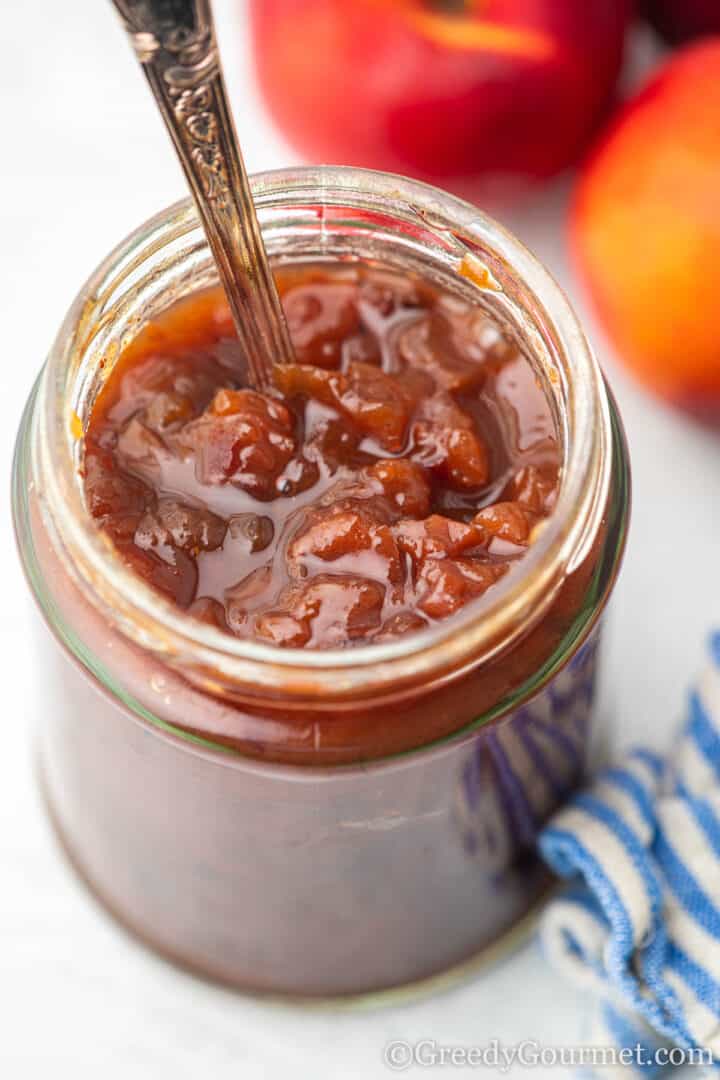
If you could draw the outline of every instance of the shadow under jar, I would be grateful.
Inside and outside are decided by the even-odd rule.
[[[95,401],[123,350],[176,301],[217,283],[195,212],[185,202],[159,214],[116,249],[93,275],[72,306],[30,400],[19,436],[14,476],[14,515],[23,564],[50,634],[41,632],[43,686],[47,697],[38,732],[43,785],[55,824],[78,871],[117,917],[153,947],[191,969],[241,988],[311,997],[356,995],[406,986],[467,965],[518,925],[541,900],[549,884],[533,850],[538,827],[581,779],[586,766],[599,622],[621,559],[628,515],[628,462],[621,427],[603,378],[568,303],[547,273],[517,241],[472,206],[412,180],[354,169],[308,168],[255,176],[253,189],[268,251],[277,264],[353,261],[414,275],[487,311],[519,345],[542,383],[556,422],[563,462],[556,508],[524,557],[487,593],[444,621],[394,640],[347,649],[280,648],[233,636],[184,614],[126,567],[85,506],[81,474],[82,436]]]

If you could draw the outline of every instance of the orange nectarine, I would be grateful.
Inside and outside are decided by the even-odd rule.
[[[665,398],[712,422],[720,422],[720,38],[713,38],[679,50],[651,80],[644,90],[624,107],[586,165],[577,190],[572,214],[571,241],[574,255],[598,315],[620,355],[638,378]]]

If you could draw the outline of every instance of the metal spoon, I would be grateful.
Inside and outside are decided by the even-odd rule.
[[[273,363],[293,360],[291,341],[264,245],[225,90],[209,0],[112,0],[122,19],[138,59],[147,78],[186,174],[231,310],[240,344],[247,358],[251,380],[256,389],[265,389],[271,384]]]

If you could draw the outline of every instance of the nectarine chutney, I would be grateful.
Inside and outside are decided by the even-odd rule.
[[[376,993],[461,969],[518,926],[546,893],[549,878],[535,854],[537,831],[583,778],[588,758],[601,620],[622,556],[629,501],[626,447],[613,401],[577,320],[549,274],[516,240],[476,208],[414,180],[348,168],[306,167],[254,177],[253,196],[290,325],[296,364],[278,368],[266,394],[251,389],[199,220],[188,204],[168,208],[125,240],[90,277],[67,315],[28,405],[18,440],[13,489],[18,548],[47,633],[37,636],[38,754],[47,801],[73,862],[108,908],[153,948],[201,973],[245,989],[314,997]]]
[[[414,277],[361,266],[338,268],[307,265],[280,272],[279,282],[297,361],[274,369],[274,387],[265,394],[248,388],[244,364],[219,298],[191,296],[164,314],[117,364],[94,407],[86,433],[83,463],[87,506],[125,560],[139,575],[189,614],[240,637],[284,647],[344,647],[384,641],[420,630],[448,617],[492,588],[525,552],[553,506],[557,492],[560,457],[556,428],[546,396],[527,359],[488,314]]]

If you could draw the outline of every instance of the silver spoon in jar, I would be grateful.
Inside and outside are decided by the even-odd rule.
[[[251,383],[261,391],[271,386],[273,363],[293,361],[292,347],[285,318],[266,253],[228,102],[218,52],[210,0],[112,0],[122,19],[138,59],[149,82],[187,178],[231,310],[239,342],[247,358]]]

